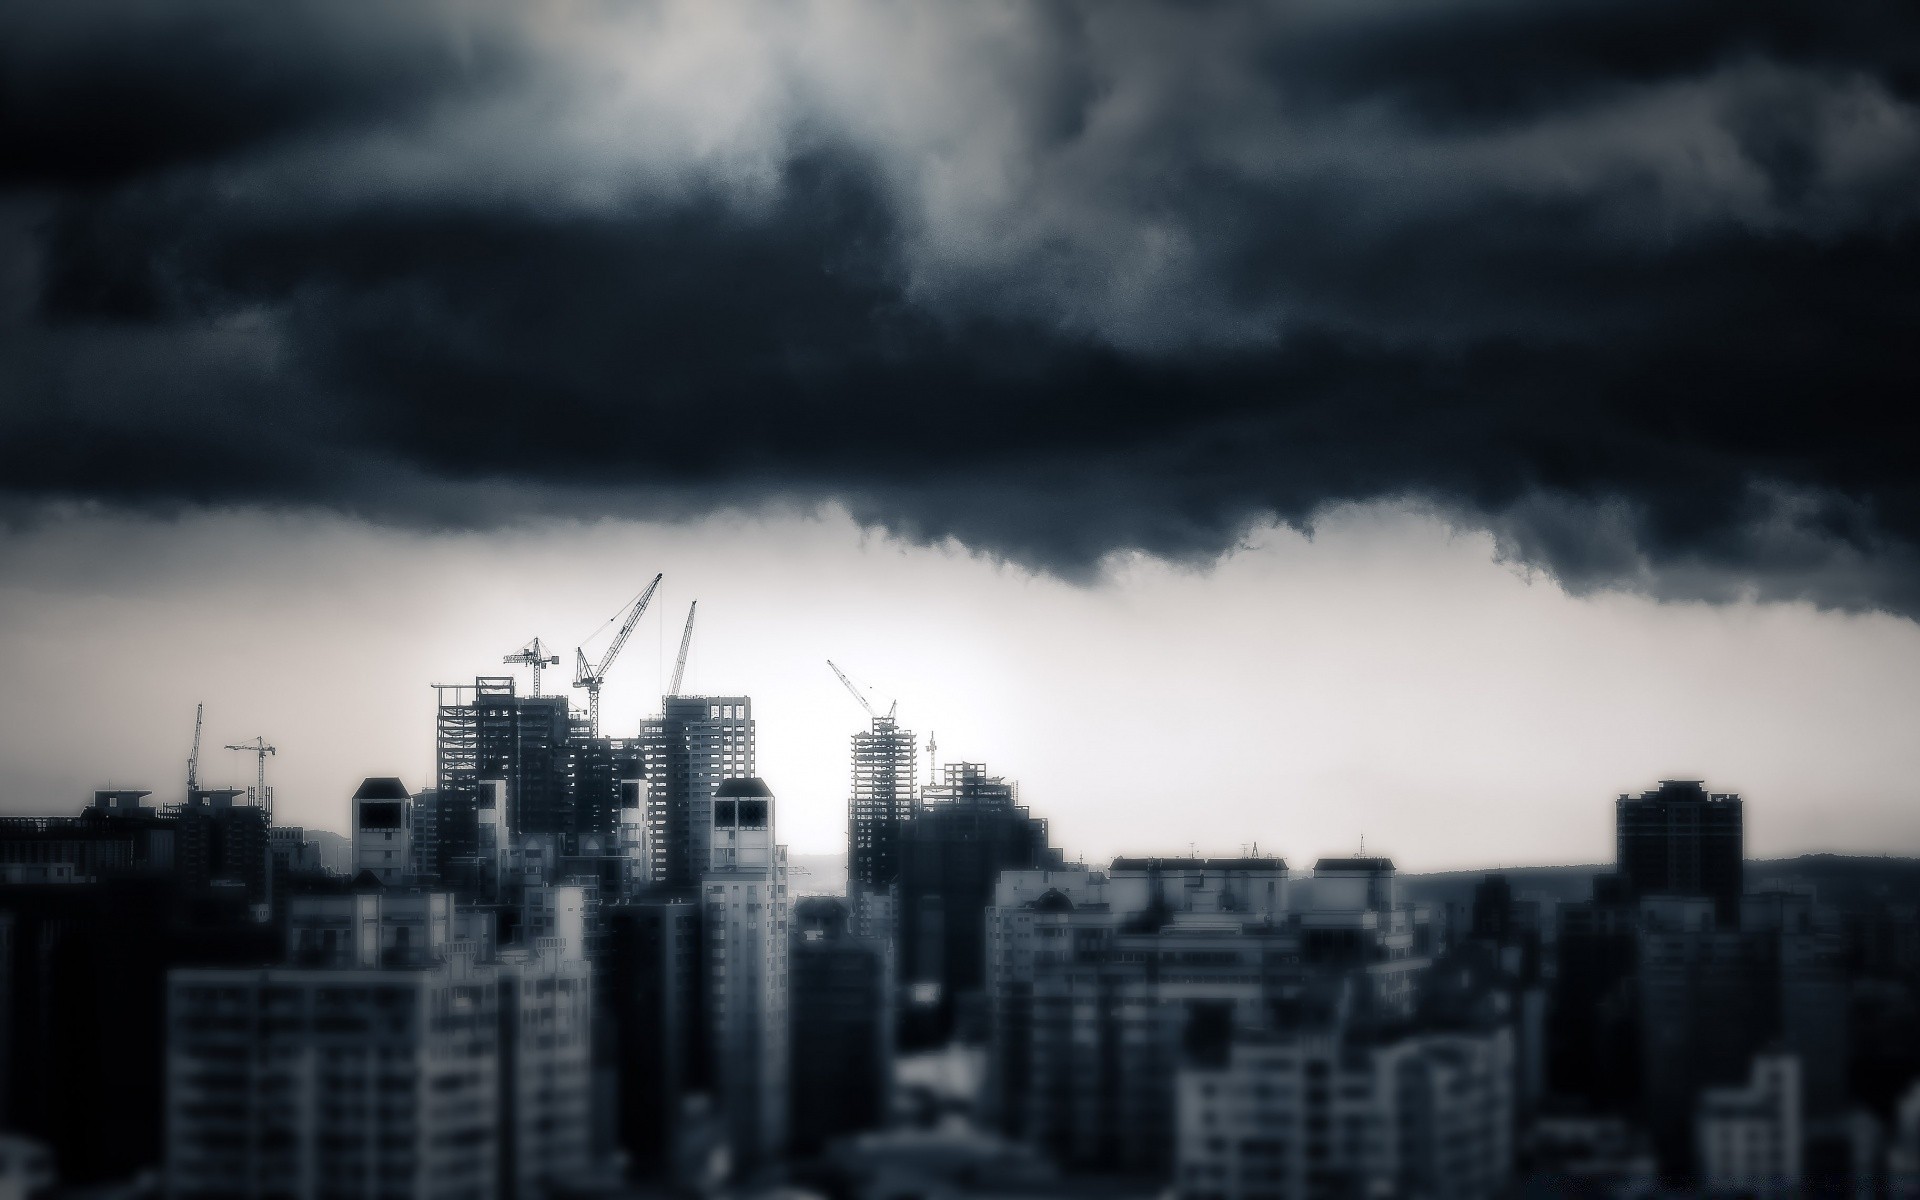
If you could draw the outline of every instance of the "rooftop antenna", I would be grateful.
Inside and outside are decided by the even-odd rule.
[[[930,730],[926,753],[929,757],[929,786],[937,786],[937,749],[936,734]]]
[[[561,660],[558,655],[548,655],[540,639],[537,637],[513,655],[505,656],[502,661],[505,665],[522,664],[529,665],[532,669],[532,696],[537,697],[541,695],[540,682],[542,669],[547,666],[558,666]]]

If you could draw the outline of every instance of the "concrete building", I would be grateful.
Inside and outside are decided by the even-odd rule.
[[[942,1040],[954,1027],[960,1000],[982,994],[986,953],[984,920],[1000,873],[1058,866],[1062,856],[1048,843],[1047,823],[1016,803],[1015,787],[974,762],[947,764],[942,785],[927,787],[913,819],[903,832],[896,918],[899,973],[906,992],[901,1018],[915,1040]]]
[[[1179,1143],[1176,1188],[1181,1200],[1302,1200],[1313,1197],[1415,1196],[1465,1200],[1486,1200],[1503,1193],[1512,1171],[1511,1032],[1499,1026],[1482,1031],[1414,1034],[1376,1042],[1351,1042],[1327,1033],[1236,1038],[1220,1062],[1190,1064],[1181,1070],[1178,1083]]]
[[[1697,1108],[1696,1141],[1699,1186],[1707,1193],[1749,1196],[1761,1199],[1797,1196],[1801,1189],[1803,1128],[1798,1060],[1789,1054],[1767,1054],[1754,1057],[1749,1079],[1744,1085],[1706,1088],[1700,1095]]]
[[[0,816],[0,867],[66,865],[75,879],[94,880],[117,874],[173,871],[176,865],[178,820],[176,814],[164,814],[140,803],[152,792],[137,789],[97,790],[90,805],[78,815],[40,816],[16,815]]]
[[[438,834],[445,854],[455,858],[471,853],[473,814],[479,803],[481,781],[495,779],[503,781],[504,824],[517,833],[572,833],[574,816],[569,776],[573,764],[567,744],[572,733],[568,700],[558,696],[518,696],[512,677],[477,677],[473,685],[446,686],[436,719],[436,777]],[[445,702],[446,691],[453,692],[454,702]]]
[[[774,796],[759,778],[728,779],[717,786],[709,803],[709,832],[699,840],[706,845],[710,865],[700,878],[707,960],[707,1043],[711,1057],[710,1079],[716,1094],[736,1170],[751,1171],[778,1159],[787,1147],[790,1076],[789,1015],[789,907],[786,850],[775,842]]]
[[[702,904],[691,895],[654,895],[627,901],[608,910],[606,943],[596,971],[600,999],[595,1047],[598,1094],[607,1099],[611,1142],[625,1153],[634,1177],[658,1182],[674,1176],[688,1097],[706,1090],[710,1064],[707,1043],[708,1024],[704,1000],[707,969],[702,938]]]
[[[175,871],[191,888],[232,887],[241,889],[263,919],[273,903],[273,859],[269,840],[270,818],[266,809],[236,802],[245,789],[193,789],[175,819]]]
[[[1743,885],[1743,803],[1737,794],[1710,794],[1699,780],[1662,780],[1657,789],[1634,796],[1622,794],[1616,802],[1617,869],[1631,899],[1646,896],[1707,896],[1714,901],[1717,920],[1728,927],[1737,924]]]
[[[174,970],[169,980],[165,1189],[173,1198],[241,1195],[492,1198],[538,1196],[586,1170],[590,968],[554,938],[482,959],[483,942],[446,895],[368,890],[337,896],[297,897],[290,902],[289,942],[295,964],[261,969],[193,968]]]
[[[892,1094],[895,989],[890,946],[885,940],[862,937],[853,928],[850,905],[835,897],[808,897],[794,904],[790,968],[792,1029],[791,1100],[791,1150],[797,1155],[815,1155],[834,1139],[886,1127]]]
[[[693,888],[709,867],[713,801],[718,788],[727,779],[755,777],[755,731],[750,698],[743,696],[664,696],[661,715],[643,720],[637,742],[649,791],[649,845],[653,857],[652,882],[675,889]]]
[[[1887,1163],[1888,1196],[1893,1200],[1920,1200],[1920,1080],[1916,1080],[1898,1101],[1889,1136]]]
[[[370,873],[383,885],[396,886],[409,882],[413,861],[411,844],[412,824],[412,798],[403,783],[395,777],[369,777],[364,780],[352,797],[353,815],[352,834],[353,856],[353,874]]]
[[[869,729],[852,735],[851,790],[848,807],[848,896],[890,895],[899,881],[901,860],[900,841],[915,809],[917,742],[914,732],[901,728],[892,716],[874,716]],[[888,910],[855,902],[854,913],[857,934],[888,937],[892,930],[870,927],[871,921]]]

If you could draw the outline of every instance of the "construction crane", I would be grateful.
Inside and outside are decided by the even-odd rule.
[[[520,664],[532,667],[532,695],[536,697],[541,696],[540,685],[541,672],[545,666],[558,666],[562,659],[557,655],[549,656],[539,638],[537,637],[515,654],[503,657],[503,664],[509,665]]]
[[[655,590],[663,577],[663,573],[656,575],[633,604],[623,624],[596,665],[590,668],[582,647],[576,647],[577,666],[573,686],[588,690],[590,736],[598,737],[598,727],[600,692],[607,674],[646,608]]]
[[[697,605],[697,599],[691,602],[679,649],[676,665],[668,692],[668,696],[676,696],[680,694],[689,652]]]
[[[271,823],[272,809],[271,798],[264,784],[264,765],[266,756],[277,754],[276,748],[266,743],[263,737],[257,736],[252,743],[229,744],[224,747],[230,750],[254,753],[258,758],[257,783],[255,794],[255,803],[264,810],[270,824]]]
[[[198,788],[197,766],[201,742],[204,703],[197,703],[194,733],[191,752],[187,766],[187,782],[188,802],[192,803],[192,795]]]
[[[865,695],[831,660],[827,660],[827,664],[845,687],[872,719],[876,721],[883,720],[893,721],[897,712],[897,700],[891,705],[884,719],[877,713]]]

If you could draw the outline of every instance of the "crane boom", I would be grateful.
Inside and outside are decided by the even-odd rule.
[[[189,795],[189,802],[191,802],[191,794],[198,787],[197,766],[201,742],[204,703],[197,703],[193,741],[187,771],[187,787]]]
[[[870,718],[878,719],[878,715],[874,710],[871,704],[852,681],[831,660],[827,660],[827,664],[847,690],[853,696]]]
[[[663,577],[663,573],[658,573],[637,600],[627,618],[603,655],[595,671],[596,678],[604,678],[645,611],[654,592]]]
[[[679,648],[678,655],[668,694],[675,697],[680,694],[689,652],[698,600],[694,600],[691,604]]]
[[[633,604],[624,622],[595,667],[590,670],[582,647],[576,647],[576,676],[573,686],[587,689],[589,696],[589,716],[591,736],[598,737],[599,696],[605,677],[636,626],[664,575],[658,572]]]

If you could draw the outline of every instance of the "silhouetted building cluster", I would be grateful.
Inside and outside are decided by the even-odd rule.
[[[852,738],[845,895],[795,897],[773,789],[759,777],[749,697],[669,695],[631,738],[605,736],[558,697],[522,696],[511,678],[441,686],[432,788],[374,775],[343,800],[347,837],[280,826],[242,790],[189,787],[181,803],[149,808],[145,790],[104,790],[77,816],[0,817],[0,1160],[38,1187],[118,1181],[176,1197],[516,1197],[710,1192],[786,1182],[847,1196],[1169,1194],[1192,1200],[1383,1196],[1650,1195],[1663,1188],[1732,1196],[1920,1196],[1920,935],[1914,886],[1755,876],[1744,856],[1743,801],[1682,780],[1616,801],[1617,862],[1577,897],[1516,870],[1442,892],[1381,856],[1326,857],[1298,876],[1275,855],[1118,857],[1103,867],[1068,862],[1011,782],[959,761],[916,779],[917,738],[889,713]]]

